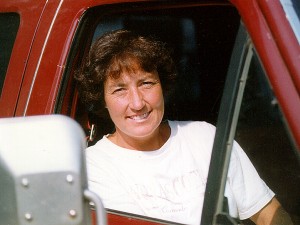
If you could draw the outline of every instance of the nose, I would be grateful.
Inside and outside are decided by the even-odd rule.
[[[130,97],[129,102],[130,100],[129,107],[132,109],[136,110],[140,110],[144,107],[145,103],[143,93],[137,88],[133,88],[130,92],[129,99]]]

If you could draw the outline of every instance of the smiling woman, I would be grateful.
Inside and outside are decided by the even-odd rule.
[[[136,63],[132,64],[134,69],[121,72],[120,77],[116,79],[109,76],[104,85],[104,92],[106,107],[108,109],[110,117],[115,125],[116,132],[109,137],[109,139],[118,145],[125,148],[141,150],[150,149],[148,150],[159,149],[166,140],[162,141],[160,133],[161,131],[160,125],[164,114],[164,101],[159,77],[157,72],[146,72]],[[142,146],[138,146],[140,142]]]
[[[129,31],[120,30],[103,36],[95,42],[90,52],[90,57],[87,61],[86,66],[83,73],[78,73],[77,78],[80,82],[79,90],[85,102],[93,107],[91,111],[101,117],[106,117],[108,112],[110,118],[115,126],[115,132],[109,135],[109,139],[114,143],[122,147],[139,150],[151,150],[158,149],[167,141],[170,132],[162,122],[164,114],[164,98],[163,93],[170,94],[171,86],[174,80],[176,71],[174,63],[168,51],[163,44],[152,40],[148,40]]]
[[[209,123],[194,121],[178,121],[164,120],[164,99],[170,92],[176,73],[175,65],[168,50],[161,42],[141,36],[126,30],[117,30],[102,36],[95,41],[86,60],[82,73],[78,73],[76,77],[79,85],[79,93],[87,105],[92,105],[91,111],[100,116],[108,115],[114,125],[114,129],[108,134],[103,136],[97,143],[86,150],[86,156],[89,186],[91,190],[100,195],[106,208],[157,218],[169,221],[187,224],[199,224],[201,216],[211,154],[215,132],[215,127]],[[234,143],[227,177],[225,194],[228,199],[229,211],[232,216],[243,219],[250,218],[261,224],[259,221],[270,221],[280,205],[274,197],[273,193],[259,176],[251,162],[238,144]]]

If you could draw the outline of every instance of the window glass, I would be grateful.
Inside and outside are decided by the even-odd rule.
[[[293,29],[297,39],[300,45],[300,2],[297,0],[280,0],[284,10],[285,10],[286,16],[291,25],[292,29]]]
[[[19,25],[20,21],[19,15],[15,13],[0,13],[0,96],[2,95],[1,94],[8,66],[13,46],[15,40]]]
[[[294,9],[299,19],[300,17],[300,2],[296,0],[292,0],[292,3],[294,7]]]
[[[279,106],[257,57],[255,55],[251,62],[247,81],[241,107],[236,133],[236,139],[243,148],[251,160],[261,177],[276,194],[277,198],[286,210],[290,213],[294,220],[299,222],[300,203],[300,194],[299,190],[300,182],[300,167],[296,151],[289,136],[288,131],[285,125]]]

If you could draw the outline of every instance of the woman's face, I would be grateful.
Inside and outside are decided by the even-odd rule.
[[[164,112],[164,101],[161,84],[157,72],[151,72],[151,73],[143,71],[138,65],[135,65],[133,70],[128,71],[124,70],[117,79],[110,76],[108,78],[104,84],[104,93],[105,102],[111,118],[115,125],[117,134],[127,138],[144,139],[148,137],[155,137],[158,133],[159,126],[162,120]]]

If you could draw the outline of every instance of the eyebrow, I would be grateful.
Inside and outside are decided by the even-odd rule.
[[[117,82],[113,82],[112,84],[108,85],[107,86],[107,90],[109,90],[120,87],[125,87],[126,86],[125,83]]]
[[[112,88],[119,87],[125,87],[126,85],[120,77],[115,79],[113,77],[111,80],[111,84],[107,86],[107,88],[108,90]],[[144,81],[148,79],[155,79],[153,80],[159,81],[159,76],[152,73],[148,73],[148,71],[146,74],[142,74],[138,79],[138,82]]]

